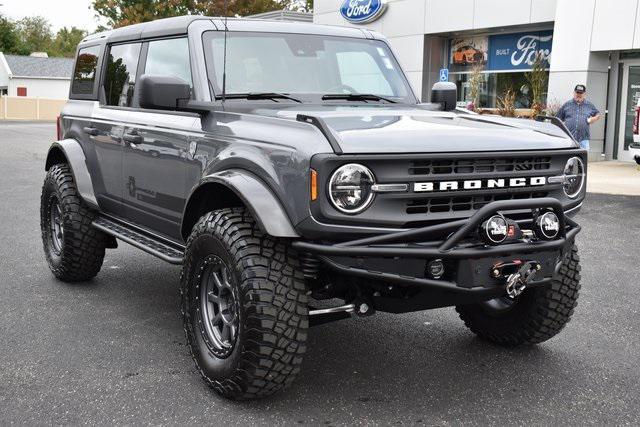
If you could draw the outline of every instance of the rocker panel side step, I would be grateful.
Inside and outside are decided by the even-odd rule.
[[[93,221],[92,226],[112,236],[157,257],[169,263],[178,265],[182,264],[184,253],[179,249],[161,241],[143,232],[103,216],[100,216]]]

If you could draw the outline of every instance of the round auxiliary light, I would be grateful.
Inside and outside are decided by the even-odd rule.
[[[508,224],[506,219],[501,215],[494,215],[481,224],[479,231],[479,235],[484,242],[490,245],[497,245],[505,241],[508,235]]]
[[[577,197],[583,189],[586,178],[584,163],[579,157],[572,157],[567,162],[564,169],[564,178],[563,189],[566,195],[571,198]]]
[[[555,213],[551,212],[546,212],[536,218],[535,225],[537,233],[537,236],[545,240],[550,240],[554,238],[559,234],[560,230],[560,223],[559,219]]]
[[[365,166],[353,163],[344,165],[336,170],[331,177],[329,183],[329,198],[334,207],[340,211],[347,214],[356,214],[366,209],[370,204],[374,198],[374,194],[371,188],[375,181],[372,172]]]

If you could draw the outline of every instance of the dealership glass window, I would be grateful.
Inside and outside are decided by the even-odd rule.
[[[72,88],[72,94],[83,95],[91,94],[93,93],[100,46],[91,46],[79,50],[74,70]]]
[[[635,108],[640,98],[640,67],[636,66],[630,66],[629,69],[628,81],[626,91],[627,100],[626,104],[625,121],[624,144],[624,150],[628,150],[629,145],[633,143],[633,125],[635,118]]]
[[[480,93],[480,106],[486,108],[497,108],[497,97],[502,97],[508,89],[514,91],[516,96],[515,100],[516,108],[530,108],[532,103],[532,94],[525,72],[507,72],[503,73],[483,73],[483,82]],[[470,96],[470,86],[469,82],[471,74],[466,73],[462,74],[450,74],[450,81],[455,82],[458,89],[458,101],[462,103],[471,101]],[[546,104],[546,92],[543,97],[543,104]]]
[[[133,44],[129,44],[115,45],[110,48],[104,86],[107,105],[126,107],[132,106],[132,102],[134,91],[136,74],[140,50],[140,42]]]

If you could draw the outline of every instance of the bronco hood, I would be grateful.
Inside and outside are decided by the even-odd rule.
[[[299,114],[321,119],[328,127],[345,154],[375,153],[464,152],[566,149],[578,147],[577,143],[559,128],[551,123],[538,122],[528,119],[518,119],[452,112],[431,111],[417,107],[378,105],[372,106],[346,106],[307,108],[296,106],[284,109],[253,111],[258,114],[273,115],[284,118],[296,119]]]

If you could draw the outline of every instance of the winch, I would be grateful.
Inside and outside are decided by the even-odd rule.
[[[493,266],[491,270],[491,276],[495,278],[506,277],[506,290],[509,297],[514,298],[521,294],[529,283],[534,279],[536,274],[542,267],[540,263],[536,261],[532,261],[512,260],[514,261],[503,263],[499,263]]]

